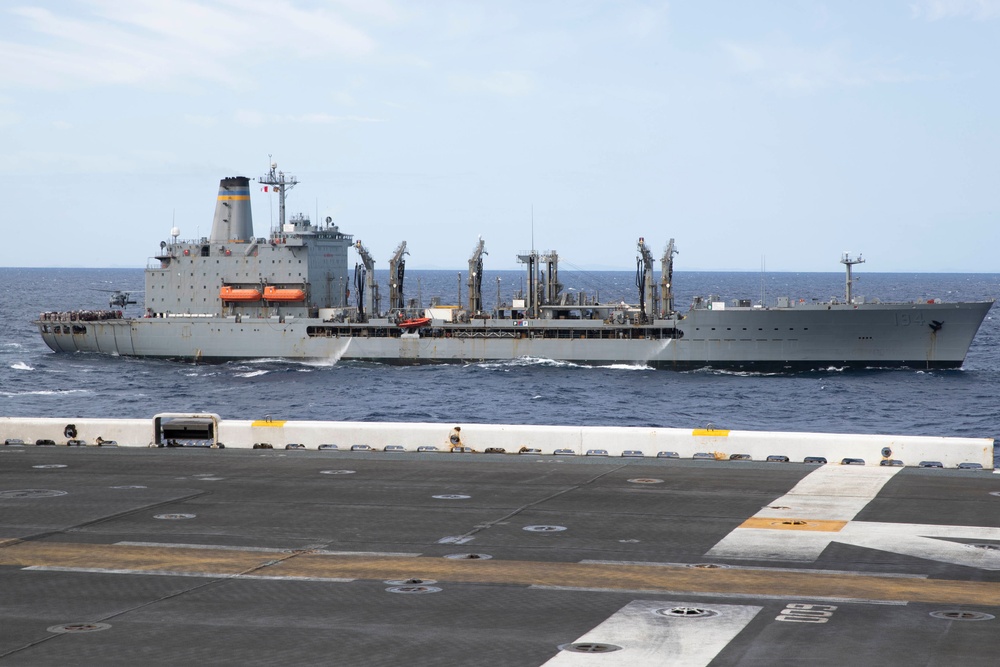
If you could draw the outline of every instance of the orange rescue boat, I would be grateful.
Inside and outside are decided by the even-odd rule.
[[[236,301],[240,302],[257,301],[261,299],[261,291],[251,288],[236,288],[229,286],[222,286],[220,289],[220,298],[224,301]]]
[[[431,322],[431,318],[427,317],[423,317],[421,318],[415,318],[403,321],[398,324],[399,327],[405,329],[415,329],[427,325]]]
[[[264,298],[269,301],[288,302],[303,301],[306,297],[305,290],[296,288],[279,288],[271,286],[265,286],[264,291]]]

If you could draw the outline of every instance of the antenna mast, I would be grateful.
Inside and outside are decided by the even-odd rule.
[[[298,184],[296,177],[291,175],[286,175],[282,172],[277,170],[277,163],[271,160],[270,165],[270,171],[265,175],[259,178],[258,182],[263,185],[272,187],[279,193],[279,231],[284,231],[285,219],[285,206],[286,192]],[[269,153],[269,160],[273,157]]]
[[[852,291],[854,279],[852,277],[852,267],[856,264],[864,263],[865,261],[860,254],[855,258],[851,260],[849,253],[846,251],[840,261],[846,268],[845,302],[849,304],[852,302]]]

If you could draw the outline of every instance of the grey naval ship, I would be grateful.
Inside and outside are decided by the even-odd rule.
[[[888,303],[852,296],[852,266],[863,260],[845,255],[846,283],[844,300],[805,303],[779,296],[776,305],[696,297],[686,311],[676,309],[673,290],[674,240],[665,246],[657,282],[653,256],[644,239],[637,241],[637,303],[605,302],[583,292],[564,291],[558,276],[558,253],[531,251],[517,258],[527,271],[524,290],[488,311],[483,302],[483,239],[479,239],[468,264],[467,303],[449,306],[406,301],[403,294],[406,242],[399,244],[389,261],[388,308],[383,310],[372,254],[329,219],[314,224],[302,214],[285,217],[286,195],[299,181],[272,166],[258,183],[279,195],[279,223],[266,238],[253,236],[249,177],[222,178],[210,237],[181,241],[176,226],[145,270],[145,310],[135,317],[122,313],[129,295],[118,293],[107,310],[42,313],[36,323],[44,341],[54,352],[84,352],[211,362],[253,358],[355,360],[402,364],[473,362],[522,358],[550,359],[588,365],[637,364],[676,370],[703,368],[788,372],[828,368],[959,368],[993,301]],[[352,247],[361,258],[349,276],[348,254]]]

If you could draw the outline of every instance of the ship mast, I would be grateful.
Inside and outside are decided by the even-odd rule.
[[[278,171],[276,162],[272,161],[270,165],[270,171],[265,175],[259,178],[258,182],[265,186],[272,187],[279,193],[279,222],[278,231],[284,231],[286,218],[285,209],[286,192],[299,183],[295,176],[283,174],[285,172]]]
[[[840,261],[846,268],[845,302],[849,304],[852,302],[852,291],[854,279],[852,277],[852,269],[853,265],[866,262],[860,255],[852,260],[846,251]]]

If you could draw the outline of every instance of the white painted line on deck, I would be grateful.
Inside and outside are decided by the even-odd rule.
[[[888,578],[907,578],[924,579],[929,578],[927,574],[890,573],[855,571],[834,570],[810,568],[761,567],[725,564],[719,564],[719,569],[730,569],[769,572],[784,572],[814,574],[830,574],[848,576],[877,577]],[[578,562],[582,564],[617,565],[661,567],[694,567],[691,563],[653,562],[609,560],[597,560],[585,559]]]
[[[364,551],[339,551],[318,549],[309,551],[311,554],[320,555],[343,556],[387,557],[415,558],[421,556],[421,553],[405,552],[386,552]]]
[[[1000,571],[1000,551],[957,541],[992,545],[1000,542],[1000,528],[992,527],[853,521],[854,517],[879,493],[881,489],[901,468],[879,468],[823,466],[805,477],[787,494],[773,502],[717,543],[706,555],[712,558],[814,562],[832,542],[991,571]],[[787,525],[789,519],[819,523],[820,530],[799,530]]]
[[[815,596],[739,593],[721,591],[717,592],[705,591],[699,592],[647,589],[633,589],[557,586],[550,585],[530,585],[529,589],[577,592],[617,593],[645,595],[659,595],[682,596],[698,598],[758,600],[796,601],[867,604],[889,606],[905,606],[910,603],[906,601],[879,600],[875,599]]]
[[[250,552],[275,553],[292,553],[296,549],[240,546],[216,545],[176,543],[165,543],[134,541],[120,541],[113,544],[117,546],[152,547],[157,548],[176,548],[206,550],[241,551]]]
[[[163,548],[195,549],[204,550],[238,551],[288,554],[298,552],[306,552],[317,555],[358,556],[385,557],[420,557],[422,553],[404,552],[345,551],[318,549],[308,547],[288,548],[277,548],[238,546],[177,543],[168,543],[129,541],[114,542],[115,546],[129,546]]]
[[[545,663],[545,667],[568,667],[599,664],[603,667],[661,667],[665,664],[693,667],[708,665],[753,619],[763,607],[694,603],[687,601],[659,601],[637,600],[628,604],[592,630],[577,639],[573,643],[603,643],[621,646],[622,650],[598,655],[562,651]],[[656,611],[675,607],[695,607],[714,610],[718,615],[707,617],[668,617]]]
[[[259,575],[223,573],[196,572],[158,570],[146,570],[103,568],[68,567],[60,566],[29,566],[21,569],[25,571],[58,572],[102,574],[137,575],[169,576],[226,579],[268,580],[289,581],[346,583],[357,581],[352,578],[310,577]]]
[[[785,518],[791,516],[803,519],[850,521],[861,511],[902,468],[894,467],[831,466],[827,465],[817,469],[803,478],[785,495],[760,510],[755,516],[759,518]],[[782,509],[771,509],[776,506]]]
[[[835,541],[888,552],[992,571],[1000,570],[1000,551],[952,541],[948,539],[958,539],[992,545],[1000,545],[1000,528],[989,527],[868,522],[851,522],[835,537]]]
[[[817,521],[850,521],[875,498],[887,482],[902,469],[897,467],[821,466],[802,479],[787,494],[775,500],[755,514],[751,519],[797,519]],[[721,558],[814,562],[832,541],[837,537],[836,533],[823,531],[779,530],[753,527],[737,527],[707,552],[706,556]]]

